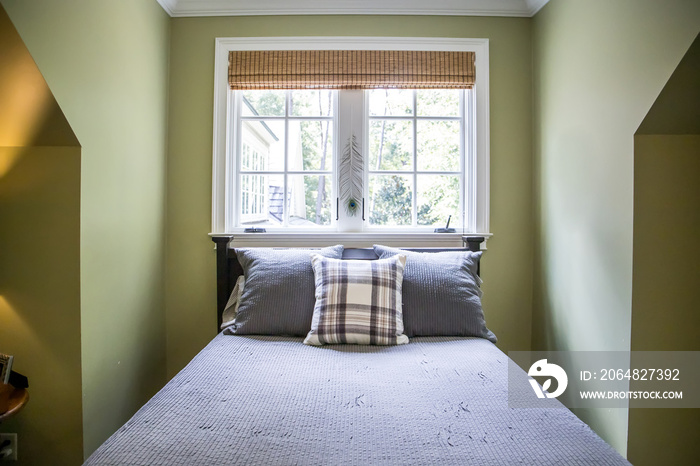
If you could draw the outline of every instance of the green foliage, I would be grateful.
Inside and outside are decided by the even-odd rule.
[[[310,175],[304,177],[305,194],[306,220],[314,223],[318,225],[329,225],[331,220],[330,184],[327,176],[320,176]],[[318,210],[316,209],[319,194],[321,197],[321,208]],[[323,185],[323,189],[319,192],[319,184]]]
[[[263,92],[257,91],[245,91],[243,96],[251,105],[254,109],[253,114],[257,114],[263,116],[284,116],[285,112],[285,91],[267,91]]]
[[[416,138],[418,181],[416,196],[416,219],[418,226],[442,226],[451,214],[456,224],[461,216],[459,209],[460,192],[458,175],[420,175],[421,170],[454,172],[460,170],[460,126],[458,121],[435,119],[417,121]],[[385,107],[383,111],[375,103],[372,107],[374,114],[379,117],[370,119],[369,138],[369,170],[380,171],[412,171],[414,160],[414,120],[381,119],[382,115],[412,115],[412,109],[406,110],[405,92],[386,91],[376,94]],[[413,190],[411,177],[377,174],[372,176],[370,191],[370,222],[374,225],[411,225]],[[457,116],[459,112],[459,92],[439,90],[416,91],[416,111],[418,116],[443,117]]]
[[[401,120],[370,120],[369,153],[369,166],[371,170],[408,170],[412,169],[413,163],[413,125],[411,121]]]
[[[370,196],[373,204],[370,209],[370,224],[377,225],[395,226],[402,225],[411,225],[412,207],[412,193],[409,178],[403,176],[393,175],[387,176],[372,176],[370,182]]]
[[[418,225],[430,226],[443,226],[451,214],[455,221],[460,217],[459,212],[459,178],[456,176],[442,175],[427,175],[418,177],[417,222]]]
[[[327,170],[332,167],[333,143],[332,136],[332,125],[331,121],[310,119],[300,122],[302,165],[304,170]],[[324,176],[309,175],[304,177],[305,193],[306,220],[319,225],[329,225],[331,220],[331,192],[330,177]],[[299,115],[329,116],[331,109],[331,93],[311,91],[302,92],[298,91],[293,93],[293,113]]]

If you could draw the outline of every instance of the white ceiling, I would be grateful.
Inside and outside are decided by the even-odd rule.
[[[204,16],[290,15],[339,14],[389,14],[424,15],[492,16],[531,17],[550,0],[157,0],[169,15],[175,17]]]

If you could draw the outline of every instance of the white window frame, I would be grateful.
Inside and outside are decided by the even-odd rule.
[[[400,37],[248,37],[244,38],[217,38],[215,44],[214,112],[212,195],[212,235],[235,234],[238,241],[275,245],[275,241],[289,244],[343,242],[347,245],[364,244],[380,241],[396,244],[411,244],[453,245],[461,242],[460,237],[465,234],[489,237],[490,149],[489,102],[489,39],[467,39]],[[475,119],[476,124],[466,124],[467,131],[473,130],[473,134],[466,134],[465,152],[474,151],[473,157],[465,156],[464,190],[463,196],[468,217],[465,221],[466,228],[453,234],[411,231],[411,227],[389,231],[376,227],[364,228],[360,231],[338,224],[343,231],[295,232],[277,230],[273,233],[244,233],[232,227],[233,209],[234,202],[226,196],[235,178],[231,175],[236,171],[226,156],[233,143],[229,130],[228,115],[232,114],[234,102],[228,91],[228,53],[235,50],[407,50],[430,51],[475,51],[476,83],[466,113],[467,120]],[[342,144],[349,134],[355,134],[359,141],[364,141],[364,128],[351,127],[338,128],[335,144]],[[338,159],[339,149],[334,160]]]
[[[263,149],[264,146],[261,142],[257,141],[253,144],[247,143],[242,144],[241,150],[241,154],[243,157],[245,153],[244,146],[248,148],[251,159],[255,159],[255,154],[257,154],[258,158],[264,158]],[[266,186],[262,185],[262,194],[263,199],[262,206],[263,210],[261,212],[250,214],[243,214],[241,209],[241,216],[247,215],[251,219],[263,219],[267,218],[266,206],[267,192]],[[243,201],[242,196],[245,191],[241,188],[237,193],[240,198],[239,201],[242,209]],[[249,189],[248,193],[253,195],[254,198],[259,198],[261,194]],[[239,162],[242,169],[243,163],[242,158]],[[259,175],[260,177],[264,179],[264,175]],[[253,202],[257,204],[257,199]]]
[[[368,219],[364,227],[363,231],[380,233],[390,231],[432,232],[437,227],[442,225],[420,226],[416,224],[417,204],[417,177],[426,173],[437,175],[459,175],[462,191],[459,202],[460,213],[465,213],[465,201],[471,197],[472,188],[469,178],[466,174],[468,161],[474,158],[474,150],[469,143],[475,139],[471,131],[473,127],[467,123],[472,116],[469,111],[474,109],[470,104],[474,96],[468,91],[461,90],[460,103],[457,117],[423,116],[417,113],[416,93],[414,89],[413,96],[413,112],[409,115],[383,116],[369,114],[369,94],[364,92],[364,107],[363,118],[361,122],[363,129],[369,129],[369,124],[372,119],[379,120],[412,121],[413,141],[412,160],[411,169],[385,172],[384,170],[372,170],[369,166],[369,137],[363,134],[363,149],[364,173],[364,198],[369,200],[369,177],[373,174],[379,175],[396,174],[403,176],[410,176],[412,180],[412,225],[400,226],[390,226],[372,225]],[[460,136],[462,140],[460,145],[459,164],[460,169],[456,172],[420,170],[418,166],[418,137],[418,121],[443,120],[460,121]],[[457,218],[453,218],[451,224],[460,234],[464,231],[462,225],[474,224],[470,218],[462,219],[462,224],[459,224]],[[368,218],[371,213],[367,205],[366,214]]]
[[[332,178],[330,193],[332,208],[332,217],[329,225],[317,225],[311,230],[307,228],[296,228],[288,225],[290,214],[288,209],[284,209],[283,225],[263,225],[269,231],[275,231],[280,233],[337,231],[336,225],[335,206],[337,174],[337,156],[335,147],[331,155],[331,166],[323,170],[291,170],[288,166],[288,144],[290,122],[301,121],[329,121],[333,130],[334,146],[336,146],[335,136],[338,128],[337,110],[338,106],[337,90],[333,95],[331,106],[335,110],[331,116],[295,116],[290,113],[292,103],[289,94],[285,98],[285,115],[245,117],[241,112],[242,102],[242,93],[228,93],[232,105],[228,107],[231,112],[227,117],[229,128],[239,135],[242,135],[242,122],[259,118],[263,121],[275,120],[284,124],[285,143],[284,168],[280,170],[268,170],[259,173],[270,175],[279,175],[288,180],[290,176],[301,175],[324,175]],[[225,229],[229,232],[235,232],[239,233],[248,227],[256,227],[256,224],[240,225],[240,218],[236,218],[236,212],[240,212],[242,190],[236,189],[231,196],[225,196],[226,208]],[[228,180],[233,186],[239,181],[242,170],[241,159],[236,159],[234,167],[229,158],[229,163],[232,167]],[[243,143],[242,138],[232,137],[231,142],[231,151],[240,155]],[[287,185],[285,181],[283,205],[288,205]],[[255,175],[256,171],[245,174]]]

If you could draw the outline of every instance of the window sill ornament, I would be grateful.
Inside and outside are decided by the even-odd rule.
[[[363,171],[363,165],[362,156],[359,150],[354,133],[349,137],[342,154],[339,175],[339,185],[340,197],[348,216],[355,216],[358,212],[361,206]]]

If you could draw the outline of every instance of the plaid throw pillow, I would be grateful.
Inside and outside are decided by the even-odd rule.
[[[303,343],[311,345],[336,344],[392,345],[408,343],[408,338],[403,333],[402,300],[401,295],[405,255],[398,255],[388,259],[374,260],[346,260],[330,259],[313,253],[312,258],[316,287],[316,300],[311,329]]]

